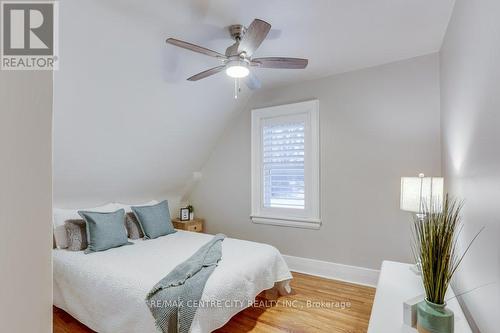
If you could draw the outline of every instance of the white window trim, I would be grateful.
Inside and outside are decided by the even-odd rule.
[[[251,149],[251,196],[252,206],[251,219],[253,223],[293,227],[298,228],[319,229],[321,225],[320,210],[320,174],[319,103],[318,99],[309,101],[284,105],[262,108],[252,110]],[[307,191],[306,198],[306,208],[304,211],[296,212],[286,209],[285,210],[264,208],[262,202],[262,172],[261,153],[262,143],[261,126],[264,119],[282,116],[291,116],[293,115],[305,115],[307,120],[306,123],[306,133],[311,133],[308,135],[310,142],[306,149],[311,154],[310,158],[306,158],[306,163],[305,174]]]

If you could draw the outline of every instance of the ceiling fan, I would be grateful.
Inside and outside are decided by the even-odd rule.
[[[254,19],[248,28],[241,25],[233,25],[229,26],[229,32],[235,43],[228,47],[224,54],[187,42],[173,38],[168,38],[166,42],[173,45],[216,58],[222,62],[221,65],[204,71],[188,78],[189,81],[197,81],[225,70],[227,75],[235,79],[235,88],[239,83],[239,78],[244,79],[245,84],[252,90],[260,88],[261,84],[259,80],[251,70],[252,67],[265,68],[294,69],[304,69],[308,63],[307,59],[281,57],[274,57],[252,58],[252,56],[267,36],[271,28],[271,24],[259,19]]]

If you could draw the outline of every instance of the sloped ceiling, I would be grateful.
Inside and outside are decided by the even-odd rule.
[[[232,42],[224,27],[238,22],[248,25],[256,16],[273,24],[270,38],[263,43],[255,56],[285,56],[304,57],[310,60],[309,67],[304,71],[256,70],[263,83],[263,88],[303,81],[438,51],[453,7],[453,0],[314,0],[275,1],[263,0],[244,1],[226,0],[65,0],[60,2],[60,69],[54,75],[54,203],[63,206],[78,202],[96,202],[143,199],[181,193],[194,172],[200,169],[230,117],[243,108],[251,93],[245,90],[237,101],[233,99],[233,83],[224,73],[195,83],[185,81],[188,76],[217,65],[217,60],[165,45],[166,37],[178,37],[222,52]]]

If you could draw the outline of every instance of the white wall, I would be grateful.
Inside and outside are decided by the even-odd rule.
[[[52,187],[51,153],[52,137],[52,72],[16,71],[0,71],[0,225],[2,232],[0,247],[0,331],[14,333],[37,332],[52,333],[52,274],[51,259],[52,237],[51,215]]]
[[[60,207],[79,207],[97,205],[110,201],[136,202],[152,198],[175,197],[181,195],[193,172],[200,170],[232,114],[241,109],[249,94],[244,86],[242,96],[236,102],[233,98],[233,80],[222,73],[197,82],[186,82],[187,77],[220,64],[218,60],[165,44],[166,37],[177,37],[222,52],[233,42],[226,28],[235,23],[248,24],[256,17],[269,21],[274,28],[256,53],[258,57],[283,55],[308,58],[310,62],[307,69],[299,71],[284,71],[268,69],[255,69],[265,88],[279,84],[303,81],[438,51],[454,0],[411,0],[399,3],[392,0],[367,1],[361,0],[343,1],[315,0],[277,1],[271,6],[267,0],[254,0],[251,6],[242,6],[241,1],[227,0],[198,1],[162,0],[65,0],[60,2],[60,69],[55,73],[54,120],[54,205]]]
[[[285,254],[377,269],[383,259],[411,261],[409,215],[399,210],[400,177],[419,174],[441,175],[438,57],[434,54],[409,60],[270,90],[262,90],[251,98],[251,103],[229,124],[208,161],[203,168],[203,177],[190,198],[198,215],[206,218],[208,232],[222,232],[234,237],[269,243],[277,247]],[[305,100],[316,98],[320,100],[321,160],[321,213],[324,226],[319,230],[309,230],[253,224],[249,219],[250,209],[250,109]]]
[[[500,4],[497,0],[457,0],[441,53],[441,92],[442,114],[443,162],[448,189],[454,195],[465,199],[464,218],[464,227],[460,244],[462,250],[482,226],[487,227],[472,247],[455,279],[455,287],[459,293],[489,284],[463,296],[463,302],[480,331],[484,333],[498,332],[500,325],[500,289],[498,285],[500,280],[500,97],[499,83],[500,79],[500,22],[499,18]]]
[[[147,5],[142,1],[64,0],[60,6],[60,69],[54,74],[54,205],[58,207],[84,207],[98,205],[111,201],[138,202],[155,198],[167,198],[172,202],[177,201],[193,172],[199,170],[206,159],[232,110],[245,100],[245,94],[236,102],[233,97],[233,83],[224,74],[195,83],[186,81],[187,76],[219,64],[218,60],[166,45],[165,38],[173,36],[193,37],[196,33],[186,36],[186,26],[195,21],[188,7],[176,2],[159,0],[150,1]]]

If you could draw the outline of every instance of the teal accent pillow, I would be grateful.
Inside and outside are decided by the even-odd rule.
[[[78,211],[78,214],[86,221],[86,227],[88,247],[85,251],[86,254],[94,252],[103,251],[112,248],[133,243],[128,243],[128,237],[124,222],[125,214],[124,209],[120,209],[114,212],[107,213],[84,211]]]
[[[162,236],[174,233],[176,232],[172,224],[169,211],[168,202],[165,200],[155,205],[149,206],[141,206],[131,207],[131,208],[140,224],[141,228],[146,239],[153,239]]]

